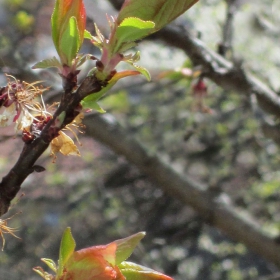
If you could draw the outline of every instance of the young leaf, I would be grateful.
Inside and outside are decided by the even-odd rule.
[[[145,232],[139,232],[139,233],[132,235],[123,239],[120,239],[113,242],[117,244],[116,257],[116,263],[117,265],[124,261],[125,260],[131,255],[135,248],[139,243],[141,239],[145,236]]]
[[[74,252],[65,265],[63,273],[63,278],[56,278],[59,279],[64,279],[91,280],[111,280],[115,279],[121,280],[125,280],[124,276],[121,275],[117,266],[115,266],[115,254],[117,245],[114,242],[107,245],[94,246],[89,248],[87,248]]]
[[[94,102],[90,102],[89,106],[86,106],[86,108],[94,110],[100,113],[106,113],[106,112],[98,103],[93,101]]]
[[[59,45],[60,29],[62,25],[62,21],[65,16],[68,7],[63,9],[60,1],[56,0],[54,10],[51,19],[52,34],[53,42],[57,50],[58,50]],[[67,2],[68,6],[70,3],[68,4]]]
[[[52,36],[55,47],[61,59],[62,64],[65,64],[71,60],[70,57],[74,58],[73,57],[76,50],[76,54],[83,41],[86,19],[86,15],[83,0],[56,0],[55,7],[52,16],[51,20],[52,32]],[[66,37],[68,33],[68,36],[71,31],[75,39],[74,42],[70,42],[71,44],[71,50],[67,52],[64,44],[70,39]],[[75,22],[71,18],[75,18]],[[61,49],[61,44],[64,45]],[[68,61],[65,60],[68,56]],[[61,40],[65,41],[62,43]]]
[[[96,109],[101,111],[99,112],[105,112],[97,103],[98,100],[115,85],[118,80],[125,77],[141,74],[140,73],[139,71],[127,70],[128,71],[124,71],[116,73],[106,86],[102,88],[99,92],[91,94],[86,97],[81,101],[81,106],[82,104],[83,108]]]
[[[105,111],[101,108],[97,102],[108,90],[106,87],[97,93],[92,94],[88,96],[81,101],[83,108],[96,110],[97,111],[101,113],[105,113]]]
[[[151,79],[151,77],[149,71],[145,68],[134,63],[130,64],[140,72],[138,73],[141,73],[147,80],[148,81],[152,80]]]
[[[182,14],[198,1],[198,0],[146,0],[141,1],[139,0],[125,0],[125,1],[121,9],[117,19],[117,23],[120,24],[126,18],[132,17],[136,17],[141,19],[145,21],[151,21],[155,23],[154,32],[160,29],[169,23],[177,17]]]
[[[52,67],[56,67],[58,68],[62,67],[61,63],[59,61],[56,57],[52,57],[54,58],[46,59],[45,59],[39,62],[32,66],[32,69],[39,69],[39,68],[43,69]]]
[[[84,38],[87,39],[92,39],[92,37],[91,33],[87,30],[85,30],[84,33]]]
[[[55,272],[57,271],[57,268],[55,262],[53,260],[45,258],[40,259],[51,269]]]
[[[135,41],[147,36],[148,36],[151,31],[155,26],[154,22],[148,21],[144,21],[138,18],[134,17],[130,17],[124,19],[117,28],[116,33],[118,41],[123,42]]]
[[[32,271],[34,271],[38,274],[44,279],[46,280],[50,280],[53,278],[51,278],[52,276],[46,272],[40,267],[36,267],[32,269],[34,270]]]
[[[123,262],[118,266],[120,269],[122,274],[125,276],[126,280],[173,280],[172,278],[159,272],[158,272],[146,267],[130,262]]]
[[[61,242],[59,254],[59,265],[58,274],[59,276],[62,274],[64,265],[65,265],[67,261],[71,256],[73,253],[76,246],[75,240],[74,239],[71,233],[71,229],[69,227],[64,231],[63,236]]]
[[[71,65],[72,61],[76,56],[76,55],[80,48],[81,44],[78,27],[77,25],[77,21],[75,17],[71,17],[69,20],[67,27],[63,33],[61,39],[59,47],[60,51],[60,56],[66,58],[62,60],[68,65]]]

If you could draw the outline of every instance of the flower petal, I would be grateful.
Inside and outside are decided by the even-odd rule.
[[[64,155],[71,155],[80,156],[80,153],[76,145],[75,145],[73,140],[67,135],[64,132],[60,131],[58,136],[51,141],[51,155],[55,156],[58,152],[60,152]]]

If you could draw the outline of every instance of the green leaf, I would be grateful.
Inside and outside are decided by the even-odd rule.
[[[125,70],[127,71],[122,71],[115,74],[111,80],[109,81],[107,85],[102,88],[99,92],[91,94],[84,98],[81,102],[82,106],[85,108],[90,108],[94,109],[98,108],[97,105],[99,106],[99,110],[101,109],[102,111],[100,112],[106,112],[97,104],[96,106],[96,102],[115,85],[117,81],[125,77],[141,74],[140,73],[139,71]],[[94,67],[89,73],[89,75],[94,74],[96,75],[96,70]]]
[[[106,111],[95,101],[86,101],[83,103],[83,107],[94,110],[100,113],[106,113]]]
[[[42,258],[41,260],[51,269],[55,272],[57,271],[57,268],[55,263],[52,259]]]
[[[86,97],[81,101],[81,105],[85,108],[97,110],[98,112],[105,113],[105,111],[101,108],[97,102],[98,100],[116,84],[117,81],[118,80],[113,77],[108,83],[105,87],[104,87],[98,92],[91,94]],[[96,71],[95,67],[90,73],[92,72],[94,74]],[[119,76],[117,75],[116,75],[114,76]]]
[[[172,278],[161,273],[153,270],[149,268],[130,262],[123,262],[118,266],[120,269],[122,274],[125,276],[126,280],[173,280]]]
[[[83,108],[92,109],[97,111],[101,113],[105,113],[106,111],[100,107],[98,103],[97,102],[109,89],[106,87],[105,86],[102,90],[96,93],[94,93],[88,96],[81,101]]]
[[[117,38],[119,42],[124,42],[135,41],[147,36],[151,33],[151,31],[155,26],[154,22],[148,21],[144,21],[138,18],[134,17],[130,17],[124,19],[117,28],[116,33]]]
[[[146,0],[141,1],[139,0],[125,0],[120,12],[116,22],[120,25],[125,18],[134,17],[142,19],[144,21],[151,21],[155,23],[155,27],[153,31],[154,32],[160,29],[182,14],[198,1],[198,0]]]
[[[91,34],[88,30],[84,30],[84,38],[86,39],[90,39],[91,40],[92,39],[92,35]]]
[[[59,47],[59,54],[63,63],[70,65],[72,64],[72,60],[76,57],[77,53],[79,50],[81,45],[81,41],[79,36],[79,32],[76,19],[73,15],[69,20],[67,27],[63,33],[61,39]]]
[[[57,50],[58,50],[59,42],[59,33],[61,26],[61,16],[59,16],[59,1],[57,0],[55,3],[55,5],[53,13],[51,18],[52,36],[54,44]]]
[[[32,69],[39,69],[39,68],[43,69],[53,67],[61,68],[62,66],[58,59],[55,57],[49,59],[45,59],[39,62],[32,66]]]
[[[114,53],[123,52],[127,47],[127,43],[129,48],[131,47],[131,42],[133,42],[147,36],[151,33],[154,28],[155,24],[153,22],[149,21],[144,21],[138,18],[134,17],[131,17],[124,19],[117,28],[114,37],[112,45],[112,49],[111,52]]]
[[[144,75],[147,80],[150,81],[151,79],[151,77],[149,71],[145,68],[136,64],[133,63],[132,66],[138,70],[136,71],[138,71],[143,75]]]
[[[75,249],[76,245],[75,241],[71,233],[71,229],[69,227],[64,231],[63,236],[61,242],[59,254],[59,264],[58,273],[59,277],[63,272],[63,268],[67,261],[71,256],[73,253]]]
[[[140,232],[125,238],[114,241],[117,245],[116,256],[116,262],[117,266],[119,264],[128,258],[132,253],[137,245],[139,244],[140,240],[144,238],[145,234],[145,232]]]
[[[34,270],[32,271],[34,271],[39,274],[42,278],[46,280],[50,280],[54,279],[53,275],[50,274],[46,272],[40,267],[36,267],[32,269]]]
[[[64,1],[60,0],[56,0],[54,9],[51,20],[53,42],[61,60],[62,64],[66,64],[71,67],[72,58],[73,59],[77,53],[82,43],[84,36],[84,32],[86,20],[86,16],[84,4],[82,0],[70,0]]]
[[[41,267],[35,267],[37,268],[33,268],[33,272],[34,271],[38,274],[43,278],[45,279],[45,277],[46,273],[43,271]]]
[[[128,50],[136,46],[137,44],[134,42],[128,42],[126,43],[121,45],[118,50],[119,53],[123,53]]]

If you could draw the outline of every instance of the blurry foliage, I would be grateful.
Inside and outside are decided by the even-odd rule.
[[[133,166],[101,145],[86,137],[81,137],[81,158],[59,157],[54,165],[48,153],[38,162],[47,168],[47,172],[31,175],[21,189],[25,195],[16,201],[11,212],[24,211],[9,224],[17,228],[21,241],[8,236],[5,251],[0,254],[0,279],[37,279],[31,268],[39,264],[41,257],[57,259],[60,239],[66,226],[70,226],[76,239],[78,249],[95,244],[105,244],[112,240],[143,230],[148,231],[142,245],[133,256],[134,260],[174,276],[175,280],[227,279],[231,280],[252,279],[277,272],[276,268],[248,250],[242,245],[228,239],[216,229],[210,227],[188,207],[171,198],[156,187]],[[113,114],[122,124],[130,135],[136,138],[152,152],[156,152],[180,170],[200,182],[208,184],[215,195],[225,191],[242,211],[247,211],[257,218],[271,234],[279,235],[280,162],[279,149],[272,141],[264,138],[260,130],[258,116],[252,112],[250,103],[247,98],[236,93],[223,90],[207,80],[208,93],[203,99],[204,104],[212,110],[206,113],[196,109],[196,101],[192,93],[192,87],[198,77],[182,76],[182,69],[192,69],[191,63],[181,52],[154,42],[144,42],[139,45],[142,53],[143,65],[152,71],[153,81],[147,84],[143,80],[129,79],[99,102],[106,111]],[[244,59],[244,67],[249,69],[279,91],[279,53],[278,41],[265,28],[259,29],[256,20],[266,19],[275,24],[271,17],[271,0],[243,1],[235,21],[236,27],[234,46],[234,58],[239,61]],[[3,2],[7,16],[5,24],[0,25],[0,52],[2,71],[15,72],[21,77],[32,80],[27,65],[36,59],[36,47],[40,45],[33,28],[34,22],[38,31],[48,23],[37,17],[47,10],[51,14],[52,1],[11,0]],[[213,0],[201,0],[179,22],[192,26],[192,32],[200,31],[201,39],[215,51],[220,41],[225,15],[225,1]],[[19,154],[20,149],[17,140],[1,138],[1,175],[3,176]],[[47,80],[53,76],[43,71],[40,79]],[[45,50],[51,52],[51,48],[43,43]],[[18,25],[12,23],[19,14]],[[12,130],[6,135],[15,135]],[[278,7],[278,1],[272,3]],[[5,81],[2,74],[0,81]],[[20,33],[21,28],[26,32]]]
[[[26,33],[29,33],[34,23],[34,19],[32,15],[30,15],[24,11],[20,11],[18,12],[17,12],[13,19],[12,23],[13,23],[15,27],[17,27],[19,31]]]
[[[3,6],[12,14],[11,20],[11,24],[17,29],[17,31],[27,34],[31,32],[34,24],[34,19],[33,15],[28,12],[32,12],[35,7],[37,1],[12,0],[10,1],[5,1]]]

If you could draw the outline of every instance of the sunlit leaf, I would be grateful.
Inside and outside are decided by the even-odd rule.
[[[65,264],[71,256],[73,253],[76,246],[75,240],[74,239],[71,233],[71,229],[69,227],[64,231],[60,246],[59,257],[59,264],[58,275],[61,275],[63,271],[63,268]]]
[[[57,271],[57,268],[55,263],[52,259],[42,258],[41,260],[51,269],[55,272]]]
[[[135,75],[139,75],[140,73],[141,72],[130,70],[126,71],[124,71],[116,73],[106,86],[102,88],[99,92],[91,94],[82,100],[81,105],[82,103],[83,108],[95,109],[96,111],[96,109],[102,112],[106,112],[97,104],[97,101],[113,87],[119,79],[130,76]]]
[[[145,236],[145,232],[141,232],[137,233],[128,237],[114,241],[117,245],[116,256],[116,263],[119,264],[123,261],[125,260],[131,255],[135,248],[139,243],[141,239]]]
[[[42,277],[44,278],[44,272],[42,268],[40,267],[37,267],[33,268],[34,271]]]
[[[56,0],[55,7],[51,18],[52,34],[53,41],[57,51],[61,59],[63,64],[71,62],[70,57],[74,58],[74,50],[78,51],[83,41],[86,18],[85,8],[84,5],[83,0]],[[70,45],[71,50],[67,51],[64,44],[67,44],[67,40]],[[69,38],[74,35],[74,39]],[[68,61],[65,61],[67,57]]]
[[[83,108],[87,109],[91,109],[96,110],[102,113],[106,112],[101,108],[97,102],[109,89],[106,90],[104,87],[102,90],[96,93],[90,95],[83,99],[81,103],[83,107]]]
[[[84,38],[87,39],[92,39],[92,37],[91,33],[87,30],[85,30],[84,33]]]
[[[137,0],[125,0],[125,1],[121,9],[117,19],[117,23],[120,24],[126,18],[132,17],[136,17],[141,19],[145,21],[151,21],[155,23],[155,27],[153,31],[154,32],[160,29],[167,24],[176,18],[187,10],[194,4],[199,0],[196,0],[144,0],[141,1]]]
[[[91,279],[102,280],[108,280],[112,279],[125,280],[125,279],[121,274],[117,266],[115,266],[115,259],[116,245],[114,242],[107,245],[94,246],[89,248],[87,248],[74,252],[65,265],[64,270],[63,279],[72,279],[87,280]]]
[[[43,69],[52,67],[56,67],[58,68],[62,67],[61,63],[59,61],[56,57],[52,57],[54,58],[46,59],[45,59],[39,62],[32,66],[32,69],[39,69],[39,68]]]
[[[134,66],[133,67],[137,69],[137,72],[138,70],[140,74],[141,73],[149,82],[151,79],[151,77],[149,71],[145,68],[134,63],[130,65]]]
[[[44,279],[46,280],[50,280],[55,279],[51,276],[53,275],[51,275],[46,272],[40,267],[37,267],[33,268],[33,270],[34,271],[38,274]]]
[[[98,103],[93,101],[93,102],[88,103],[89,106],[86,106],[86,108],[94,110],[100,113],[106,113],[106,112]]]
[[[119,42],[124,42],[135,41],[140,39],[149,35],[150,31],[155,27],[154,23],[150,21],[144,21],[138,18],[134,17],[130,17],[124,19],[117,28],[116,32],[116,36]]]
[[[65,56],[65,60],[67,63],[67,65],[71,65],[72,60],[76,57],[76,55],[80,48],[80,43],[79,32],[77,24],[77,21],[75,17],[71,17],[64,32],[62,34],[59,47],[60,52],[61,56]]]
[[[126,277],[126,280],[173,280],[172,278],[159,272],[158,272],[146,267],[130,262],[122,262],[119,266],[120,269],[122,274]]]

